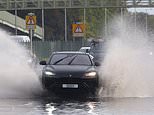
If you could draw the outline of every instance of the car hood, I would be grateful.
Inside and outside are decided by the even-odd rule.
[[[79,65],[81,66],[75,65],[48,65],[46,68],[46,69],[56,73],[85,73],[86,72],[95,70],[96,69],[92,66],[83,66]]]

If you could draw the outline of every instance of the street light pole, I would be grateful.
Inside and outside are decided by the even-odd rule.
[[[42,41],[44,41],[44,12],[43,1],[42,2]]]
[[[86,20],[86,9],[84,7],[84,40],[86,37],[85,32],[86,34],[85,30]]]
[[[146,20],[145,18],[146,22],[146,35],[148,31],[148,13],[146,8]]]
[[[16,0],[15,1],[15,35],[17,35],[17,5]]]
[[[84,31],[83,29],[84,35],[84,39],[82,39],[82,47],[84,44],[84,40],[86,40],[86,28],[85,30],[86,22],[86,8],[84,8]]]
[[[65,7],[65,42],[67,42],[67,9]]]
[[[137,21],[136,17],[137,19],[137,14],[136,9],[135,7],[135,39],[136,37],[137,26],[137,22],[136,21]]]
[[[105,7],[105,38],[107,35],[107,9]]]

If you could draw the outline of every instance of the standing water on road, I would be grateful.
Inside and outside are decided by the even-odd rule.
[[[0,37],[1,35],[0,42],[0,54],[1,52],[0,61],[0,98],[9,98],[7,97],[14,98],[21,98],[26,97],[24,98],[30,97],[34,94],[40,92],[41,90],[41,84],[40,86],[38,77],[35,72],[28,64],[28,62],[27,62],[30,57],[27,56],[26,49],[25,49],[19,45],[19,44],[12,40],[9,34],[2,30],[0,30]]]
[[[137,27],[131,26],[131,23],[127,20],[119,21],[119,18],[118,20],[111,24],[113,32],[114,33],[111,33],[107,39],[106,48],[106,54],[100,70],[101,74],[101,77],[103,81],[104,88],[100,95],[100,96],[107,97],[153,97],[154,95],[154,54],[153,56],[154,48],[154,44],[151,39],[147,36],[145,32],[141,30]]]

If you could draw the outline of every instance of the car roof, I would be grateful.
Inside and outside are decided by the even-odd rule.
[[[90,47],[88,46],[86,47],[82,47],[79,49],[90,49]]]
[[[89,55],[87,53],[78,51],[56,51],[58,52],[53,52],[53,54],[86,54]]]

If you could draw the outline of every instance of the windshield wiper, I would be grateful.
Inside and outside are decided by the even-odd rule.
[[[53,63],[53,65],[55,65],[65,59],[71,56],[67,56]]]
[[[68,64],[69,65],[72,63],[77,56],[78,55],[75,55]]]

